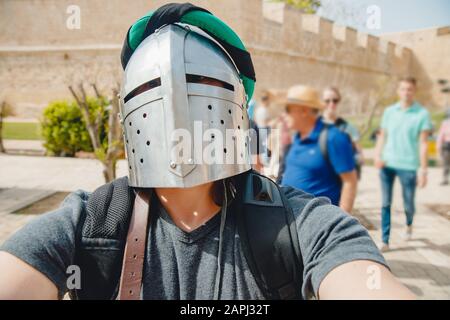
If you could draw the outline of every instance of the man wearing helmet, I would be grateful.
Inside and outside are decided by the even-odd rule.
[[[287,186],[282,188],[251,170],[249,151],[247,101],[251,98],[255,79],[250,56],[236,34],[221,21],[205,10],[188,4],[168,4],[140,19],[129,29],[122,56],[125,72],[121,97],[121,114],[130,178],[121,178],[90,193],[80,190],[68,196],[58,210],[39,217],[19,231],[3,244],[0,253],[0,299],[60,299],[68,290],[75,299],[264,299],[310,298],[337,299],[341,298],[392,299],[414,298],[410,291],[397,281],[389,271],[384,260],[365,229],[356,220],[324,198],[317,198]],[[76,265],[81,271],[81,286],[69,286],[67,269]],[[375,270],[378,286],[368,285],[369,270]],[[195,138],[197,128],[204,133],[201,138]],[[229,130],[233,133],[231,139],[225,138]],[[223,144],[214,140],[225,139]]]

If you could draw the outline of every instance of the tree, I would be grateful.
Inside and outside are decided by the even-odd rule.
[[[99,92],[95,83],[91,85],[98,99],[106,102],[104,106],[94,114],[89,111],[88,102],[88,97],[85,88],[81,82],[78,87],[78,93],[73,86],[69,86],[69,89],[76,101],[80,109],[88,131],[96,157],[103,164],[103,174],[106,182],[110,182],[116,178],[116,163],[123,154],[123,144],[120,125],[118,117],[119,111],[119,101],[118,94],[119,90],[116,88],[112,89],[112,98],[107,98]],[[105,113],[108,118],[107,137],[107,144],[102,144],[100,125],[101,127]]]
[[[305,13],[312,14],[316,13],[319,8],[321,5],[321,1],[319,0],[271,0],[274,2],[282,2],[288,5],[300,10]]]
[[[366,117],[364,122],[359,128],[361,136],[362,137],[372,133],[373,122],[375,117],[381,108],[385,107],[394,103],[396,99],[395,88],[396,82],[389,78],[382,78],[376,79],[374,88],[369,94],[369,101],[368,116]]]

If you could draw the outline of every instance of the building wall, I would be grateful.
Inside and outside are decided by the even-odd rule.
[[[105,91],[120,81],[121,68],[119,58],[122,43],[129,26],[147,11],[169,1],[157,1],[132,0],[132,7],[127,0],[1,0],[0,5],[0,92],[15,106],[19,116],[36,117],[48,102],[55,99],[70,98],[69,85],[77,85],[82,79],[87,84],[94,82]],[[265,89],[283,89],[295,83],[309,84],[321,89],[328,85],[337,85],[343,90],[345,112],[357,114],[365,112],[380,92],[392,92],[392,84],[398,77],[410,74],[414,58],[411,50],[376,37],[360,34],[354,29],[336,26],[332,22],[313,15],[303,15],[296,10],[284,7],[275,19],[263,15],[264,8],[262,0],[195,0],[191,3],[205,7],[226,22],[240,35],[253,57],[257,78],[256,98]],[[81,30],[66,29],[67,8],[74,3],[81,8]]]
[[[448,87],[450,84],[450,26],[447,27],[427,29],[410,32],[395,33],[383,35],[384,39],[398,43],[410,47],[414,53],[414,57],[412,63],[412,73],[417,76],[423,82],[418,84],[422,92],[429,93],[432,98],[428,100],[432,107],[442,108],[445,104],[445,96],[439,91],[443,88],[438,84],[438,79],[445,79],[449,81]]]

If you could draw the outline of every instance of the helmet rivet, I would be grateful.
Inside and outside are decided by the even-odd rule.
[[[170,161],[170,166],[172,169],[176,167],[176,163],[172,161],[171,163]]]
[[[189,159],[188,160],[188,164],[193,164],[193,159],[191,158]]]

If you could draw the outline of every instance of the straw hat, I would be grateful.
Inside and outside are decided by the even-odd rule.
[[[318,91],[313,88],[306,86],[300,85],[296,85],[289,89],[287,94],[286,105],[293,105],[304,106],[316,109],[322,110],[324,107],[320,100]]]

